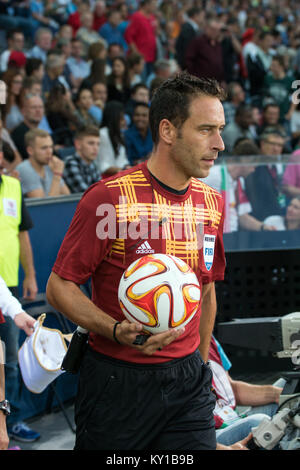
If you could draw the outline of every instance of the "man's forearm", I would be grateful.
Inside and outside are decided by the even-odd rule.
[[[251,384],[241,381],[235,381],[231,379],[230,380],[236,400],[237,405],[254,406],[258,406],[267,404],[272,403],[278,403],[279,401],[280,394],[282,390],[281,388],[270,385],[257,385]]]
[[[35,271],[34,266],[32,249],[28,231],[21,231],[20,233],[19,231],[20,251],[20,259],[25,275],[29,277],[35,277]]]
[[[80,289],[75,283],[62,279],[56,274],[52,272],[48,281],[46,292],[47,298],[50,304],[74,323],[90,331],[107,337],[112,339],[112,335],[113,327],[116,321],[96,306]]]
[[[216,304],[215,283],[204,284],[202,291],[202,310],[199,329],[200,333],[200,344],[199,348],[202,358],[206,363],[208,359],[208,355],[212,332],[214,327],[215,320],[216,314]]]

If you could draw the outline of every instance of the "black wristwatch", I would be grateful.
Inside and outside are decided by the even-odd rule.
[[[10,415],[10,404],[8,400],[4,400],[0,402],[0,411],[2,411],[6,416]]]

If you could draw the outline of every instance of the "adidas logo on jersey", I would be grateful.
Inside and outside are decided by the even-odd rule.
[[[156,252],[151,248],[150,244],[146,241],[140,245],[136,251],[137,254],[148,254]]]

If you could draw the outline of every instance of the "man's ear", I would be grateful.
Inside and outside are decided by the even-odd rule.
[[[174,141],[176,138],[177,134],[176,129],[172,123],[168,120],[166,119],[162,119],[159,125],[159,133],[160,137],[166,144],[171,145]]]

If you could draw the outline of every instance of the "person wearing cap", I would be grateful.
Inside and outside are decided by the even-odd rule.
[[[7,38],[8,48],[1,53],[0,60],[0,69],[2,73],[6,71],[7,69],[9,58],[12,51],[22,51],[24,46],[24,35],[22,31],[17,29],[14,29],[7,32]]]
[[[9,56],[8,61],[8,66],[9,68],[14,67],[20,70],[25,75],[26,56],[25,55],[23,52],[19,51],[12,51]]]

